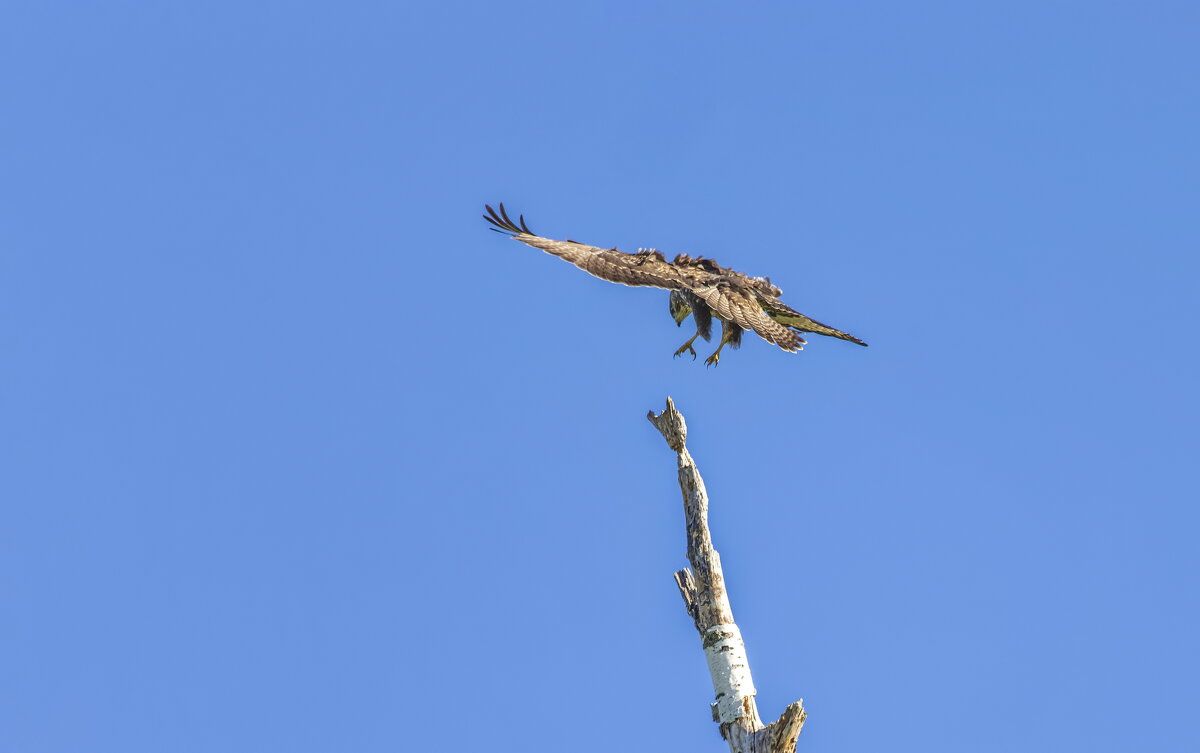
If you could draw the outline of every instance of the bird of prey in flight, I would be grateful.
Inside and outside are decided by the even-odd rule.
[[[750,277],[702,257],[693,258],[681,253],[670,262],[656,249],[640,249],[633,254],[586,245],[570,240],[555,240],[539,236],[529,229],[522,215],[515,223],[500,203],[498,211],[487,204],[485,218],[496,230],[528,245],[564,259],[596,277],[629,286],[647,286],[670,290],[669,309],[678,326],[691,314],[696,328],[696,333],[675,352],[675,357],[689,351],[695,359],[694,341],[699,337],[710,340],[713,316],[722,322],[722,336],[716,351],[705,360],[706,365],[717,365],[722,347],[738,348],[744,330],[752,330],[768,341],[789,352],[800,351],[807,342],[797,333],[810,332],[838,338],[866,346],[862,340],[816,321],[792,309],[778,299],[783,292],[766,277]]]

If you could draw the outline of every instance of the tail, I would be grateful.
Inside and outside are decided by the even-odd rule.
[[[770,299],[760,296],[760,300],[764,305],[764,311],[773,319],[789,328],[803,332],[810,332],[845,340],[866,347],[867,343],[851,334],[841,331],[817,321],[792,309],[776,299]]]
[[[848,333],[838,330],[805,317],[807,324],[799,326],[785,322],[780,318],[780,321],[795,329],[806,332],[810,332],[845,340],[862,346],[867,347],[868,343]]]

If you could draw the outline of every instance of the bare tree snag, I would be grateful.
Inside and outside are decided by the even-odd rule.
[[[708,500],[704,483],[686,446],[686,423],[669,396],[663,413],[656,415],[651,411],[647,416],[678,456],[678,477],[683,496],[688,544],[687,557],[692,567],[675,572],[675,581],[701,638],[716,695],[712,714],[732,753],[793,753],[806,716],[801,700],[789,705],[777,721],[765,726],[759,716],[755,700],[756,695],[740,630],[734,621],[724,581],[719,555],[713,546],[708,524]]]

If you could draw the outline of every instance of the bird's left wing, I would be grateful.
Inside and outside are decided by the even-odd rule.
[[[709,284],[692,288],[693,292],[707,303],[717,316],[735,323],[745,329],[749,329],[788,352],[800,351],[805,341],[794,332],[771,318],[763,310],[751,288],[738,280],[726,276]]]
[[[554,240],[537,235],[528,228],[522,215],[516,223],[507,214],[501,203],[498,211],[487,205],[484,219],[493,225],[493,229],[508,235],[528,245],[564,259],[596,277],[628,286],[647,286],[674,290],[687,288],[686,275],[667,261],[656,251],[643,251],[633,254],[625,253],[615,249],[604,249],[568,240]]]

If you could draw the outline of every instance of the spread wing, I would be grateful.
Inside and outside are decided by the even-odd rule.
[[[759,300],[764,311],[773,321],[801,331],[815,333],[838,338],[866,346],[868,344],[857,337],[828,326],[794,310],[778,299],[760,294]]]
[[[827,326],[793,310],[778,300],[779,289],[720,266],[711,260],[691,259],[682,255],[673,262],[667,262],[661,253],[649,249],[630,254],[614,249],[605,249],[568,240],[556,240],[539,236],[530,229],[521,215],[514,222],[500,203],[498,210],[486,205],[484,219],[492,225],[492,229],[565,260],[601,279],[629,286],[647,286],[679,291],[680,298],[672,297],[672,313],[678,324],[691,311],[696,318],[698,329],[708,339],[708,328],[697,314],[708,314],[685,298],[689,292],[705,303],[715,316],[758,334],[788,352],[800,350],[806,341],[793,330],[813,332],[867,345],[856,337]]]
[[[751,330],[788,352],[800,351],[805,341],[794,332],[773,319],[764,311],[751,287],[733,278],[724,277],[710,284],[693,288],[693,292],[707,303],[718,317],[731,321],[745,329]]]
[[[568,240],[555,240],[539,236],[529,229],[521,215],[516,223],[507,214],[501,203],[498,211],[487,205],[484,219],[493,225],[492,229],[510,236],[528,245],[564,259],[596,277],[628,286],[647,286],[674,290],[688,288],[688,275],[672,265],[657,251],[643,251],[631,254],[612,249],[604,249]]]

